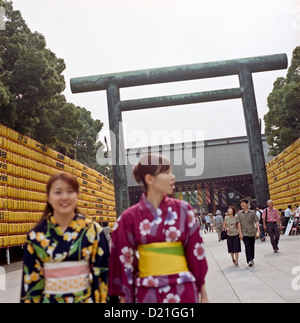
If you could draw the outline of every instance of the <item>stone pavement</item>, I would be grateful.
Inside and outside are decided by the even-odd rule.
[[[0,289],[0,303],[19,303],[21,285],[22,267],[22,261],[17,261],[19,262],[12,263],[11,265],[7,265],[3,266],[6,272],[5,277],[6,275],[6,290],[4,290],[4,291]]]
[[[206,279],[207,290],[210,303],[300,303],[300,289],[297,291],[292,288],[292,281],[300,287],[300,235],[294,236],[281,236],[279,246],[280,250],[278,254],[274,254],[268,238],[266,242],[261,242],[256,239],[256,250],[255,265],[249,269],[246,263],[243,242],[240,257],[240,268],[235,268],[232,263],[231,257],[227,252],[227,246],[226,241],[218,242],[216,233],[208,233],[204,236],[204,240],[206,247],[206,252],[209,269]],[[0,303],[8,303],[19,302],[22,262],[19,261],[8,266],[4,266],[6,273],[6,291],[0,291]],[[295,267],[299,267],[295,274],[291,273]]]

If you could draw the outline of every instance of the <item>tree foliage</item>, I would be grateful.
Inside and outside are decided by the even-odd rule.
[[[295,48],[290,66],[287,73],[286,78],[280,77],[274,82],[273,89],[268,98],[268,102],[269,112],[264,116],[265,126],[265,132],[267,135],[267,141],[271,147],[269,153],[271,156],[275,156],[281,152],[300,137],[300,46]]]
[[[100,144],[96,145],[97,134],[102,128],[103,124],[98,120],[93,120],[90,112],[83,108],[67,102],[63,94],[65,87],[65,80],[62,74],[66,67],[64,60],[56,56],[51,50],[46,47],[46,41],[44,36],[37,32],[31,32],[19,11],[13,9],[12,1],[0,0],[0,6],[4,7],[6,19],[5,30],[0,30],[0,122],[21,133],[29,136],[53,148],[66,155],[101,171],[96,162],[96,150]]]

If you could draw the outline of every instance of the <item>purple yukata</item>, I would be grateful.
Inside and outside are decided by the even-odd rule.
[[[124,296],[127,303],[198,303],[200,290],[205,283],[205,277],[208,268],[205,256],[204,246],[199,224],[190,205],[184,201],[171,198],[165,195],[158,209],[155,209],[143,193],[139,203],[126,210],[118,219],[113,230],[109,277],[109,295]]]

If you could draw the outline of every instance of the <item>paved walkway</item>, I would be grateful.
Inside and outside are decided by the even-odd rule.
[[[11,264],[12,265],[7,265],[3,266],[6,272],[5,277],[6,275],[6,285],[5,283],[6,290],[1,290],[1,280],[0,283],[0,303],[18,303],[20,298],[21,279],[22,273],[22,261],[18,261]]]
[[[250,268],[246,265],[243,242],[242,245],[242,252],[240,255],[240,268],[235,268],[232,263],[231,258],[227,251],[226,241],[218,242],[216,233],[209,233],[204,236],[204,241],[206,245],[206,251],[209,268],[206,280],[207,292],[211,303],[264,303],[268,302],[273,303],[300,303],[300,290],[297,291],[292,289],[292,280],[296,281],[296,285],[300,286],[300,235],[294,236],[282,236],[279,245],[280,250],[278,254],[273,253],[269,240],[263,243],[256,239],[256,252],[255,265]],[[19,302],[22,262],[17,262],[5,267],[6,273],[6,291],[0,291],[0,303],[8,303]],[[298,266],[298,280],[292,273],[293,268]]]

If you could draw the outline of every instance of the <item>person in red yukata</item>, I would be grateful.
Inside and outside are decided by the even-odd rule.
[[[200,227],[192,208],[187,202],[168,197],[175,190],[175,177],[171,169],[170,161],[163,156],[149,153],[141,158],[138,164],[134,169],[133,174],[137,182],[143,185],[145,191],[142,195],[139,203],[128,208],[118,219],[113,230],[109,271],[109,296],[118,297],[120,303],[207,303],[208,299],[205,287],[205,277],[208,269]]]

